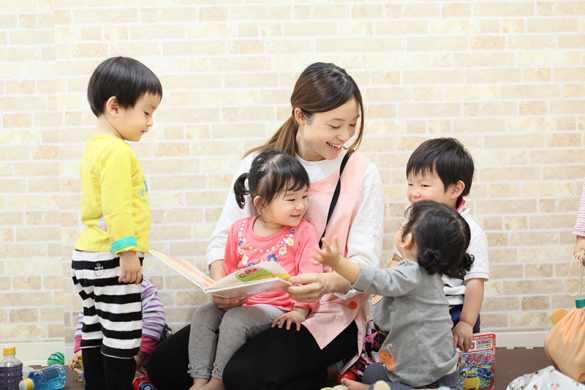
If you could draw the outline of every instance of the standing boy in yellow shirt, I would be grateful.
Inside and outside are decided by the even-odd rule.
[[[138,353],[141,340],[141,270],[143,255],[149,249],[150,211],[148,200],[148,189],[142,169],[135,154],[126,141],[138,142],[153,124],[153,115],[162,98],[162,86],[156,75],[140,61],[126,57],[113,57],[102,62],[91,76],[88,88],[88,98],[91,108],[98,120],[94,135],[87,141],[80,164],[81,196],[81,218],[86,228],[75,244],[72,262],[72,277],[75,288],[83,300],[83,319],[81,347],[87,390],[131,389],[136,367],[134,356]]]

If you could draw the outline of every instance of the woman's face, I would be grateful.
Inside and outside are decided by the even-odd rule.
[[[342,105],[330,111],[313,114],[312,118],[304,118],[300,108],[295,108],[295,117],[300,126],[296,137],[298,154],[303,160],[310,161],[331,160],[337,158],[346,142],[355,135],[359,114],[358,102],[353,98]]]

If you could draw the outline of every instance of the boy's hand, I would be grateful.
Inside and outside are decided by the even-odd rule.
[[[323,246],[322,248],[315,247],[315,252],[312,256],[313,260],[312,261],[314,265],[324,264],[333,267],[338,263],[341,257],[339,252],[337,236],[333,236],[333,243],[330,245],[324,236],[322,240]]]
[[[78,363],[82,356],[82,352],[81,350],[77,350],[79,351],[75,352],[71,359],[69,363],[69,367],[72,371],[73,370],[77,367],[75,367]]]
[[[137,254],[134,250],[120,253],[120,276],[118,281],[122,283],[129,283],[140,284],[142,280],[141,264]]]
[[[286,330],[290,330],[292,323],[296,324],[296,330],[300,332],[301,324],[305,319],[305,315],[301,312],[297,311],[293,310],[278,317],[274,319],[271,327],[279,326],[277,328],[282,328],[286,323]]]
[[[453,330],[453,342],[454,348],[459,348],[463,352],[467,352],[471,347],[473,339],[473,327],[465,322],[461,321],[460,320]]]

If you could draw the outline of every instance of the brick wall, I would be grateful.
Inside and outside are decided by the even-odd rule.
[[[392,239],[406,205],[404,167],[410,152],[425,139],[438,136],[456,136],[472,151],[478,169],[468,203],[489,237],[492,280],[488,281],[482,314],[484,331],[548,330],[552,310],[572,304],[562,290],[575,238],[571,235],[585,172],[582,131],[585,127],[585,3],[581,1],[354,1],[170,0],[33,0],[0,2],[0,342],[71,340],[81,300],[73,293],[69,272],[72,245],[81,231],[78,212],[80,195],[77,166],[85,140],[91,135],[95,121],[84,96],[89,76],[98,63],[112,55],[134,56],[152,68],[163,81],[164,97],[151,130],[134,148],[143,165],[151,190],[153,247],[193,260],[203,268],[205,249],[224,202],[232,175],[242,153],[267,139],[290,113],[289,96],[298,74],[312,61],[330,61],[347,69],[360,85],[366,106],[366,134],[361,150],[376,162],[385,182],[385,257],[390,256]],[[159,287],[171,325],[176,329],[188,322],[195,307],[207,299],[185,280],[150,257],[145,262],[144,273]]]

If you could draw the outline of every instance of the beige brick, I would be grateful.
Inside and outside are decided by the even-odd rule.
[[[374,23],[371,21],[362,21],[358,20],[356,21],[352,21],[341,23],[339,26],[339,31],[341,36],[351,36],[349,37],[358,36],[372,36],[374,31]]]
[[[510,236],[510,245],[532,245],[536,242],[540,243],[553,244],[557,244],[559,241],[559,235],[552,232],[527,232],[512,232]]]
[[[554,123],[551,117],[520,117],[516,118],[509,118],[507,121],[508,126],[508,130],[512,132],[545,132],[554,130]]]
[[[9,316],[10,322],[14,323],[33,322],[38,322],[39,320],[38,309],[10,309],[9,312]]]
[[[570,51],[552,50],[547,53],[548,64],[555,66],[566,66],[581,65],[581,53],[578,51]]]
[[[528,224],[527,217],[519,215],[513,215],[509,216],[505,216],[504,219],[504,229],[507,230],[525,230],[528,226]]]
[[[499,327],[502,328],[509,329],[508,320],[508,314],[488,314],[490,313],[482,314],[481,320],[482,328],[494,329]]]
[[[502,248],[497,248],[489,247],[489,255],[490,263],[513,263],[517,262],[518,255],[516,249]],[[488,237],[492,235],[491,231],[488,236]],[[499,285],[499,282],[496,283]],[[487,283],[486,286],[487,289]]]
[[[510,313],[510,325],[513,326],[518,327],[522,326],[527,327],[535,327],[539,326],[542,327],[546,327],[550,326],[550,317],[547,312],[525,312],[521,313]]]
[[[433,84],[458,84],[463,83],[464,77],[464,72],[457,70],[437,70],[432,72],[424,71],[402,71],[402,82],[405,84],[426,84],[424,85]]]
[[[525,264],[526,272],[526,276],[530,278],[549,278],[553,276],[553,264]]]
[[[541,101],[529,101],[527,102],[519,102],[519,112],[520,116],[544,115],[548,115],[549,114],[547,102]]]
[[[453,119],[453,128],[455,133],[488,133],[501,132],[505,131],[506,127],[505,120],[497,118],[463,118],[459,119]]]
[[[202,171],[208,173],[218,173],[233,172],[233,160],[229,157],[211,157],[202,162]]]
[[[585,112],[585,100],[580,100],[568,101],[551,101],[550,106],[550,111],[552,115],[579,114]]]
[[[431,34],[454,34],[458,35],[469,34],[475,34],[479,32],[479,24],[477,20],[465,19],[435,19],[430,21],[430,30]]]
[[[484,200],[476,206],[474,213],[480,215],[503,214],[518,214],[535,213],[537,210],[537,201],[533,199],[524,199],[522,200]],[[528,170],[524,169],[525,173]],[[513,176],[517,178],[518,176]]]
[[[45,326],[41,324],[30,325],[28,324],[0,324],[0,332],[3,336],[3,338],[10,340],[37,340],[45,337]]]
[[[385,16],[390,19],[401,18],[410,18],[414,19],[429,18],[439,17],[441,12],[440,5],[436,4],[385,4]]]
[[[395,38],[391,37],[387,38],[379,38],[373,37],[368,39],[368,45],[364,45],[363,39],[359,38],[350,38],[319,40],[316,42],[315,51],[323,53],[346,53],[350,52],[357,53],[377,51],[381,52],[405,50],[404,49],[406,42],[403,38]],[[307,50],[307,45],[304,45],[305,51]]]
[[[539,18],[535,19],[527,19],[527,33],[547,33],[570,32],[579,32],[579,23],[577,19],[573,18]]]
[[[468,69],[466,72],[467,81],[470,83],[506,83],[521,82],[521,73],[519,69],[509,68],[503,68],[499,69]]]
[[[525,36],[518,35],[514,36],[507,36],[508,49],[517,50],[524,50],[547,49],[551,49],[556,47],[556,40],[554,36],[548,35],[533,35]]]
[[[502,99],[549,99],[560,98],[561,92],[561,87],[557,85],[539,84],[532,84],[530,85],[505,85],[501,86],[501,95]]]
[[[381,118],[383,119],[388,118],[392,118],[396,117],[396,109],[393,105],[384,104],[380,105],[370,104],[367,110],[367,115],[369,119],[377,119]]]
[[[408,37],[406,47],[409,51],[464,51],[469,47],[469,41],[467,37],[451,37],[438,36],[434,37]]]
[[[201,22],[220,21],[225,21],[229,19],[229,11],[230,11],[229,7],[221,6],[208,6],[206,7],[202,6],[199,11],[199,19]]]
[[[351,6],[351,14],[352,18],[359,19],[377,19],[381,18],[384,14],[384,4],[357,4]]]
[[[550,69],[545,69],[539,68],[541,69],[523,69],[523,78],[525,82],[546,82],[551,81],[551,73]]]
[[[583,178],[583,173],[581,167],[577,166],[544,166],[542,169],[542,176],[543,180],[576,180],[580,183]]]
[[[477,37],[471,37],[471,50],[502,50],[506,48],[506,40],[504,37],[492,36],[481,36]],[[490,61],[491,64],[496,62]]]
[[[446,100],[464,101],[475,100],[489,100],[491,101],[499,99],[499,90],[497,86],[465,86],[445,86],[445,92]]]
[[[505,184],[501,183],[497,183],[489,185],[489,189],[490,197],[498,198],[505,197],[518,197],[520,193],[520,185],[517,183],[510,184],[508,183]]]
[[[579,145],[581,142],[581,137],[579,134],[565,133],[559,134],[548,134],[547,145],[549,147],[569,147],[575,145]]]
[[[549,250],[545,247],[532,247],[528,248],[520,248],[518,251],[518,260],[523,263],[529,263],[550,261],[549,255]]]
[[[498,19],[488,19],[486,20],[481,20],[480,25],[480,30],[482,34],[496,34],[500,33],[501,29],[500,24],[500,20]]]
[[[416,104],[399,104],[398,116],[402,118],[423,117],[428,118],[445,117],[460,116],[461,113],[459,104],[453,103],[418,103]]]
[[[498,216],[493,216],[495,217],[486,217],[482,218],[483,220],[483,227],[485,231],[500,230],[502,230],[502,218]]]
[[[490,264],[490,279],[497,280],[503,280],[507,279],[522,278],[524,274],[522,266],[516,264],[512,265],[508,265]]]
[[[585,4],[578,2],[562,2],[551,1],[547,2],[538,2],[536,5],[536,16],[569,16],[573,17],[576,15],[581,15],[585,14]]]
[[[466,116],[503,116],[514,115],[517,111],[517,107],[516,103],[512,102],[487,102],[483,103],[463,103],[463,114]]]
[[[585,81],[585,69],[579,68],[555,68],[553,73],[555,81],[562,82],[581,81]]]
[[[442,5],[442,16],[446,18],[454,18],[467,17],[471,16],[471,4],[465,3],[447,3]]]
[[[513,53],[501,52],[492,52],[488,53],[476,52],[472,52],[468,53],[453,53],[453,62],[455,67],[484,67],[488,66],[501,67],[510,67],[515,65],[515,57]]]
[[[574,98],[585,98],[585,84],[564,84],[563,87],[563,97]]]
[[[535,12],[534,5],[529,2],[514,3],[506,2],[475,2],[473,5],[473,16],[478,17],[499,17],[522,16],[532,16]]]

